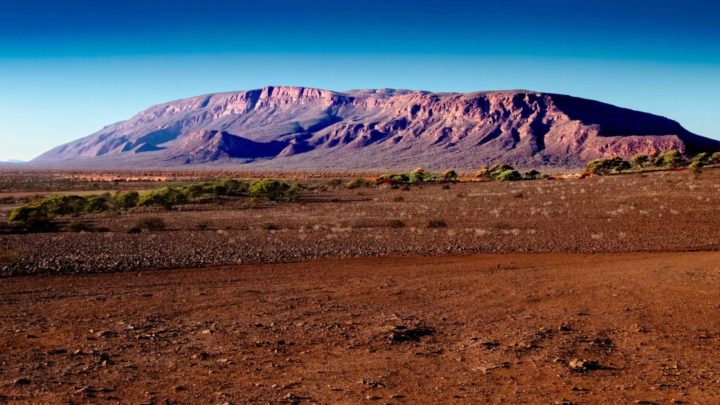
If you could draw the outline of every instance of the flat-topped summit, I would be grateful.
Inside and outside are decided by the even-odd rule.
[[[268,86],[261,89],[203,95],[152,106],[127,120],[110,125],[91,135],[58,147],[40,156],[32,163],[70,167],[163,167],[193,164],[238,164],[248,169],[299,170],[330,169],[377,169],[425,167],[471,169],[499,161],[523,167],[551,166],[576,167],[598,157],[619,155],[625,157],[635,154],[675,149],[692,151],[720,149],[720,142],[692,134],[675,121],[662,117],[576,97],[524,90],[490,91],[466,93],[436,93],[424,91],[384,89],[339,92],[306,87]]]

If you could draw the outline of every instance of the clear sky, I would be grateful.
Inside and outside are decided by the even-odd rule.
[[[543,0],[486,1],[372,0],[365,1],[289,0],[221,1],[139,0],[3,0],[0,5],[0,160],[32,158],[54,146],[89,134],[104,126],[129,117],[152,104],[210,92],[251,89],[269,85],[301,85],[338,90],[387,87],[445,91],[464,91],[520,88],[576,95],[670,117],[694,132],[720,140],[720,2],[689,0]]]

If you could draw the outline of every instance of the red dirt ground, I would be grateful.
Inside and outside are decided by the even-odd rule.
[[[560,403],[713,403],[720,401],[720,313],[720,252],[676,253],[568,254],[519,254],[440,257],[367,258],[80,276],[19,276],[0,280],[0,402],[71,403],[237,403],[280,402],[351,403],[374,400],[383,403],[453,402]],[[586,361],[585,368],[571,369],[580,360]]]

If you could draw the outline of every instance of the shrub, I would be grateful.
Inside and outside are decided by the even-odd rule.
[[[140,206],[161,206],[167,209],[169,209],[176,205],[187,203],[188,201],[187,195],[177,189],[170,187],[165,187],[157,190],[154,190],[143,196],[139,199],[137,205]]]
[[[108,201],[105,197],[101,196],[89,196],[85,198],[85,203],[83,213],[101,212],[106,210],[109,208]]]
[[[16,208],[9,214],[9,222],[22,224],[25,230],[29,232],[43,232],[55,230],[56,226],[50,219],[45,208],[37,206],[25,206]]]
[[[225,191],[225,195],[232,196],[240,196],[247,195],[249,190],[249,183],[245,182],[234,179],[223,179],[219,184]]]
[[[456,171],[454,170],[448,170],[442,174],[443,181],[457,181],[459,177]]]
[[[684,166],[689,162],[685,159],[679,151],[672,149],[658,156],[655,161],[655,165],[668,168],[674,168]]]
[[[653,164],[653,160],[650,156],[643,154],[635,154],[631,159],[632,166],[639,169],[647,167]]]
[[[424,169],[422,168],[417,168],[410,173],[409,173],[408,177],[408,181],[411,183],[421,183],[425,181],[425,177],[426,173]]]
[[[135,224],[133,228],[136,228],[141,230],[144,229],[150,231],[162,231],[166,229],[166,225],[165,221],[161,218],[157,217],[147,217],[138,220]]]
[[[296,199],[301,187],[298,183],[291,184],[273,179],[262,179],[252,183],[249,188],[250,195],[257,198],[259,197],[266,198],[271,201],[292,201]]]
[[[406,185],[431,182],[441,182],[456,181],[458,177],[457,174],[453,169],[441,174],[426,172],[423,168],[418,168],[409,173],[389,173],[379,176],[375,181],[376,184],[388,184],[392,186]]]
[[[534,169],[528,171],[523,175],[523,179],[528,180],[535,180],[543,178],[543,175],[538,171]]]
[[[86,211],[86,199],[80,196],[72,195],[59,195],[53,196],[44,199],[39,202],[38,206],[44,209],[48,216],[79,215]]]
[[[498,181],[515,181],[522,180],[522,176],[520,174],[517,170],[506,170],[501,172],[497,175],[495,179]]]
[[[112,205],[117,209],[129,209],[137,206],[140,197],[138,192],[134,191],[129,191],[127,192],[119,192],[114,195],[112,201]]]
[[[487,171],[488,176],[492,178],[493,178],[498,174],[505,171],[513,170],[515,169],[511,166],[503,163],[499,163],[494,165]]]
[[[720,164],[720,152],[716,152],[711,155],[710,160],[712,164]]]
[[[691,166],[700,167],[707,165],[712,163],[711,159],[711,155],[705,152],[703,152],[698,154],[694,157],[693,158],[690,163]]]
[[[491,179],[498,181],[513,181],[522,180],[522,175],[510,165],[500,163],[492,166],[491,168],[484,172],[485,177]]]
[[[439,228],[446,227],[447,223],[442,219],[436,218],[437,219],[432,219],[427,223],[427,227],[430,228]]]
[[[619,157],[615,157],[610,159],[599,159],[589,162],[585,169],[586,173],[598,175],[602,175],[614,173],[618,173],[629,169],[632,167],[630,163],[626,161]]]
[[[392,228],[401,228],[405,227],[405,223],[402,221],[398,219],[393,219],[388,222],[388,226]]]

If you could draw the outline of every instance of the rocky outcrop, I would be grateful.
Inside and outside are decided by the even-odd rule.
[[[90,136],[53,149],[35,160],[34,164],[105,167],[156,167],[192,164],[212,164],[242,165],[244,169],[274,170],[355,169],[373,170],[414,167],[471,169],[496,162],[503,162],[522,167],[556,166],[577,167],[597,157],[657,152],[673,148],[692,153],[701,150],[720,150],[720,142],[690,133],[676,122],[663,117],[569,96],[528,91],[501,91],[458,94],[386,89],[341,92],[299,87],[267,87],[255,90],[199,96],[154,106],[125,121],[108,126]]]

